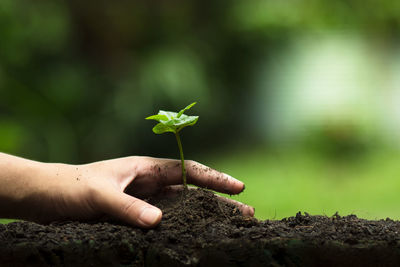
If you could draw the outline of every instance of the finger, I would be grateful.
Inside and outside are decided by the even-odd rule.
[[[199,163],[194,161],[187,161],[186,167],[187,169],[187,176],[189,182],[199,186],[212,189],[222,193],[237,194],[243,191],[245,187],[244,183],[234,178],[227,174],[223,173]]]
[[[244,190],[244,183],[224,173],[219,172],[211,168],[197,162],[189,160],[185,162],[188,183],[207,188],[212,189],[219,192],[231,194],[238,194]],[[151,158],[149,157],[144,160],[142,167],[144,165],[145,175],[151,176],[156,179],[159,186],[175,185],[182,184],[182,173],[181,164],[180,160]]]
[[[238,201],[221,196],[217,195],[216,196],[223,201],[227,202],[236,206],[241,212],[243,216],[254,217],[255,211],[254,207],[249,206]]]
[[[221,196],[215,194],[215,195],[219,200],[232,204],[237,207],[244,217],[245,216],[253,217],[255,213],[255,211],[254,207],[249,206],[238,201]],[[174,197],[181,194],[184,189],[185,188],[181,185],[175,185],[171,186],[166,186],[158,195],[158,197]],[[188,187],[189,190],[197,190],[197,188],[195,187]]]
[[[140,227],[146,228],[150,228],[156,226],[161,220],[162,214],[161,210],[149,204],[144,201],[119,191],[115,190],[106,190],[99,194],[97,201],[97,205],[100,210],[110,215],[120,219],[130,224],[136,225]]]

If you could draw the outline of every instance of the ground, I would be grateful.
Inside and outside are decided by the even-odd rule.
[[[164,214],[162,221],[158,227],[149,230],[136,228],[116,221],[78,222],[54,222],[46,226],[29,222],[14,222],[0,226],[0,261],[3,266],[176,266],[348,266],[393,266],[400,261],[400,222],[388,219],[375,221],[360,219],[353,215],[341,217],[337,214],[330,217],[324,216],[312,216],[306,213],[299,213],[294,216],[280,220],[270,220],[262,221],[242,216],[237,208],[218,199],[209,191],[198,189],[169,198],[147,200],[162,209]]]

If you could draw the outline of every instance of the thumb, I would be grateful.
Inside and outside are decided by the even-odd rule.
[[[156,226],[161,220],[162,214],[160,209],[151,205],[144,201],[134,197],[122,192],[112,190],[107,192],[102,192],[99,205],[101,210],[106,213],[110,215],[118,218],[130,224],[136,225],[140,227],[149,228]]]

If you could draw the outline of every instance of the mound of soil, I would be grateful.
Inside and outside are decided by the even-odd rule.
[[[157,228],[148,230],[137,228],[117,222],[93,222],[89,223],[69,222],[55,222],[48,225],[42,225],[29,222],[16,222],[0,226],[0,266],[220,266],[384,266],[397,266],[400,262],[400,222],[388,219],[376,221],[360,219],[353,215],[342,217],[336,214],[331,217],[302,214],[280,220],[272,220],[260,221],[242,216],[237,208],[216,198],[211,192],[198,189],[167,199],[150,199],[149,202],[163,209],[163,220]]]

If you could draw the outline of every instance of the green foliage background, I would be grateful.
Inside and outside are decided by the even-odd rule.
[[[271,121],[282,121],[281,113],[268,110],[268,100],[278,85],[271,83],[263,84],[261,92],[266,98],[260,98],[260,76],[268,77],[284,66],[278,55],[285,55],[290,59],[287,49],[304,36],[312,37],[312,43],[318,46],[319,38],[337,32],[360,37],[362,42],[376,47],[377,55],[396,50],[399,46],[400,26],[400,1],[326,1],[322,0],[300,1],[199,1],[122,1],[1,0],[0,5],[0,151],[43,161],[81,163],[130,155],[144,155],[178,158],[178,152],[171,136],[154,136],[151,132],[152,123],[142,118],[160,109],[175,110],[197,100],[196,113],[200,119],[195,129],[188,129],[183,138],[186,156],[227,172],[247,182],[247,190],[239,199],[255,206],[259,218],[279,218],[292,215],[299,210],[331,214],[337,211],[345,213],[358,213],[365,217],[400,217],[397,206],[400,202],[397,163],[398,151],[378,135],[383,131],[378,124],[373,124],[366,139],[362,129],[345,124],[318,124],[305,135],[291,141],[279,142],[268,134],[276,129]],[[283,77],[291,78],[293,73],[282,73]]]

